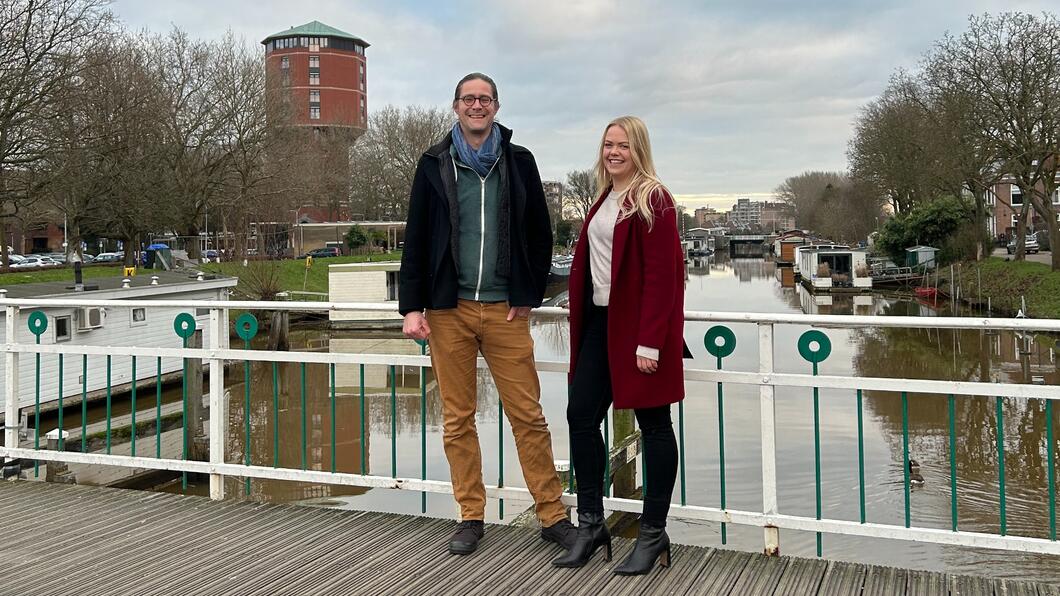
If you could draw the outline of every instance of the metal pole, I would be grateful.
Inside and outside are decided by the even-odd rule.
[[[20,353],[11,351],[5,354],[5,422],[4,445],[8,448],[17,448],[19,437],[18,427],[19,423],[18,392],[19,368]],[[20,318],[20,308],[9,305],[6,309],[5,332],[5,341],[11,345],[17,341],[17,329]],[[0,298],[6,298],[7,290],[0,290]],[[6,463],[4,476],[8,475],[8,467]],[[17,474],[17,469],[12,471]]]
[[[225,451],[225,400],[223,362],[217,358],[209,358],[209,399],[210,407],[209,430],[209,458],[211,463],[224,463]],[[209,349],[214,350],[222,349],[222,308],[211,308],[209,316]],[[220,474],[210,474],[210,498],[216,500],[224,499],[224,477]],[[201,401],[201,394],[192,397]],[[244,447],[249,450],[249,444]]]
[[[761,385],[760,390],[762,469],[763,513],[767,515],[776,515],[778,511],[776,464],[776,452],[774,387],[770,385]],[[767,379],[774,372],[773,347],[773,324],[764,323],[758,325],[759,337],[759,373],[763,379]],[[780,551],[779,528],[767,525],[764,528],[764,553],[769,556],[778,556]]]

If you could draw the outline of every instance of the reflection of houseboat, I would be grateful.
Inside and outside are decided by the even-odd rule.
[[[775,275],[777,279],[781,284],[781,287],[786,288],[794,288],[796,282],[793,269],[792,267],[782,266],[778,266],[775,271]]]
[[[400,262],[380,262],[378,263],[353,263],[329,265],[329,301],[334,302],[349,302],[376,303],[391,302],[396,304],[398,297]],[[329,318],[332,326],[336,328],[368,328],[400,326],[402,318],[394,309],[392,312],[384,311],[329,311]]]
[[[873,287],[867,263],[867,249],[842,247],[822,248],[805,248],[800,251],[800,268],[803,285],[813,292],[857,292],[868,291]]]

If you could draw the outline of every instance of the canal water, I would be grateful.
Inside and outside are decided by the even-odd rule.
[[[329,366],[259,364],[251,367],[250,456],[252,464],[419,478],[425,463],[427,479],[449,480],[441,436],[441,402],[429,373],[424,406],[419,368],[336,365],[333,400]],[[833,352],[820,366],[820,374],[1011,382],[1059,382],[1054,337],[971,331],[883,329],[861,330],[827,329]],[[892,295],[832,297],[810,295],[768,258],[730,259],[720,255],[690,262],[685,304],[688,310],[795,313],[951,316],[949,307]],[[827,535],[822,539],[825,558],[1002,577],[1060,581],[1060,567],[1052,557]],[[1007,528],[1009,535],[1048,537],[1048,521],[1044,402],[1003,400]],[[990,396],[956,397],[958,519],[961,530],[998,532],[1000,511],[995,399]],[[899,394],[866,391],[863,401],[866,517],[869,522],[904,524],[902,401]],[[908,426],[910,455],[920,462],[925,482],[910,493],[912,525],[948,529],[951,523],[948,397],[909,393]],[[860,518],[856,392],[824,389],[820,394],[822,516],[856,521]],[[249,498],[343,508],[456,517],[456,506],[448,495],[316,485],[287,482],[229,478],[225,489],[231,498]],[[815,471],[812,390],[805,388],[776,389],[778,491],[780,513],[815,516]],[[731,509],[761,511],[758,386],[724,385],[726,504]],[[689,381],[684,406],[684,495],[688,505],[719,506],[720,500],[717,384]],[[486,372],[478,375],[478,428],[486,483],[523,486],[514,440],[506,421],[502,424],[497,392]],[[365,337],[316,331],[294,333],[292,349],[418,355],[419,345],[399,337]],[[552,433],[556,459],[568,459],[565,373],[541,373],[542,402]],[[243,367],[237,364],[229,370],[228,461],[243,461],[246,454]],[[532,331],[538,360],[567,361],[569,333],[565,320],[533,320]],[[775,361],[778,371],[809,374],[812,366],[800,357],[795,343],[806,327],[778,326],[775,331]],[[737,339],[736,351],[722,362],[726,370],[755,371],[759,363],[756,326],[731,325]],[[668,531],[675,542],[721,547],[719,524],[671,520]],[[695,357],[688,367],[713,370],[716,361],[705,350],[702,338],[711,324],[688,322],[684,334]],[[814,533],[781,531],[782,553],[812,558],[817,548]],[[762,549],[762,529],[728,525],[726,547],[757,551]],[[491,500],[487,507],[488,521],[508,523],[533,504]],[[187,491],[206,495],[207,486],[191,484]],[[563,282],[550,286],[551,296],[564,292]],[[673,502],[683,498],[679,479]],[[179,482],[164,489],[182,491]]]

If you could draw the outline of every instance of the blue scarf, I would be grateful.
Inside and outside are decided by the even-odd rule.
[[[458,123],[453,126],[452,135],[453,143],[461,162],[472,168],[482,177],[486,177],[500,156],[500,150],[501,132],[498,124],[494,123],[489,136],[479,149],[474,149],[466,140]]]

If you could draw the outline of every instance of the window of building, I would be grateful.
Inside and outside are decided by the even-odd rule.
[[[365,71],[365,67],[363,63],[359,64],[360,70],[360,89],[363,93],[365,90],[366,84]]]
[[[135,327],[140,326],[144,326],[147,324],[146,317],[146,308],[132,308],[131,313],[130,326]]]
[[[315,37],[309,38],[309,51],[319,51],[320,44],[319,42],[319,38]]]
[[[1023,204],[1023,197],[1020,189],[1015,185],[1010,185],[1011,191],[1011,205],[1018,206]]]
[[[289,67],[289,58],[288,56],[285,56],[281,57],[281,68],[284,69],[288,69]]]
[[[57,343],[71,340],[72,334],[72,316],[68,315],[64,316],[59,316],[55,317],[55,342]]]
[[[1052,193],[1052,202],[1055,206],[1056,205],[1060,204],[1060,189],[1057,190]]]
[[[309,100],[311,104],[315,103],[319,104],[320,100],[320,90],[310,90],[309,95]]]
[[[309,84],[312,85],[319,85],[320,83],[320,78],[319,73],[310,73],[309,80]]]
[[[315,55],[311,55],[309,58],[309,64],[310,68],[319,68],[320,65],[319,60],[319,56]]]
[[[320,106],[311,106],[309,112],[311,120],[320,120]]]

